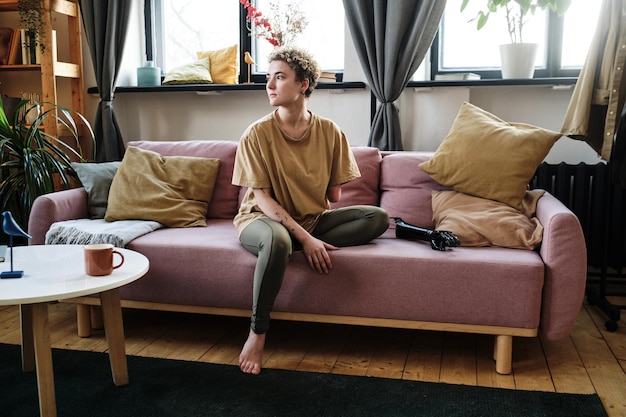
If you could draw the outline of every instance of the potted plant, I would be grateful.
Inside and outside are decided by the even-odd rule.
[[[45,110],[41,112],[41,105],[22,98],[13,114],[7,115],[0,99],[0,212],[10,211],[22,228],[26,230],[32,205],[36,197],[51,192],[72,187],[77,175],[70,164],[75,161],[85,162],[80,141],[79,130],[73,117],[78,117],[85,126],[84,130],[93,144],[94,136],[89,122],[81,115],[59,106],[46,103]],[[43,130],[44,121],[51,117],[68,131],[67,137],[54,137]]]
[[[572,0],[486,0],[485,9],[480,10],[474,19],[478,30],[484,27],[492,13],[498,13],[506,17],[507,28],[511,43],[500,45],[500,50],[502,62],[502,78],[532,78],[538,45],[524,42],[524,25],[536,10],[549,10],[560,15],[566,12]],[[462,0],[461,11],[465,10],[470,0]]]
[[[42,53],[45,52],[45,24],[42,16],[45,10],[42,0],[17,0],[17,7],[21,26],[28,30],[32,35],[33,46],[39,46]]]

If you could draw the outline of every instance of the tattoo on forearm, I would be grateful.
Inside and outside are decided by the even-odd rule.
[[[287,227],[287,222],[288,224],[289,217],[287,216],[286,215],[281,218],[281,214],[279,211],[275,211],[275,214],[279,220],[279,221],[283,226]],[[293,227],[292,227],[289,229],[291,233],[294,233],[295,232],[295,228]]]
[[[275,211],[275,216],[278,218],[280,223],[284,225],[286,224],[288,220],[288,216],[284,215],[278,210]]]
[[[289,220],[289,215],[288,215],[282,211],[280,206],[275,206],[274,209],[274,214],[278,220],[280,224],[281,224],[286,227]],[[295,227],[290,227],[289,229],[292,234],[296,231]],[[265,193],[265,191],[261,189],[260,193]]]

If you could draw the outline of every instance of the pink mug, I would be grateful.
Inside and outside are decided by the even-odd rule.
[[[116,269],[123,265],[124,261],[124,257],[122,253],[114,249],[113,244],[90,244],[84,246],[84,253],[85,273],[91,276],[101,276],[110,275],[114,269]],[[120,262],[116,265],[113,264],[113,255],[116,254],[121,258]]]

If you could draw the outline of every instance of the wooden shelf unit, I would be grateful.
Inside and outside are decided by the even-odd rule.
[[[70,78],[71,90],[71,110],[84,114],[83,82],[82,47],[81,35],[82,29],[80,18],[80,12],[77,0],[41,0],[44,12],[42,14],[42,30],[45,49],[41,55],[41,64],[31,65],[0,65],[0,71],[41,71],[41,101],[44,107],[50,103],[58,104],[57,89],[57,78]],[[56,59],[56,53],[57,46],[52,44],[53,38],[52,17],[54,12],[67,19],[67,26],[69,58],[69,62],[61,62]],[[54,136],[62,136],[63,127],[58,125],[53,118],[47,118],[44,124],[45,131]],[[17,12],[19,3],[15,0],[0,0],[0,12]],[[78,127],[82,126],[80,120],[75,120]]]

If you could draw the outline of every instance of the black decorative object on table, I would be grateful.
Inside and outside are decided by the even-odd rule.
[[[407,223],[400,218],[396,217],[392,217],[396,224],[395,232],[397,238],[412,240],[420,240],[430,242],[432,250],[444,251],[448,247],[456,247],[460,245],[460,241],[454,233],[447,231],[442,231],[424,228]]]
[[[18,224],[15,220],[12,215],[10,211],[6,211],[2,213],[3,221],[2,220],[3,231],[9,236],[10,256],[10,264],[11,270],[0,273],[0,278],[4,279],[7,278],[21,278],[25,272],[21,270],[14,272],[13,265],[13,236],[19,236],[27,238],[31,238]]]

